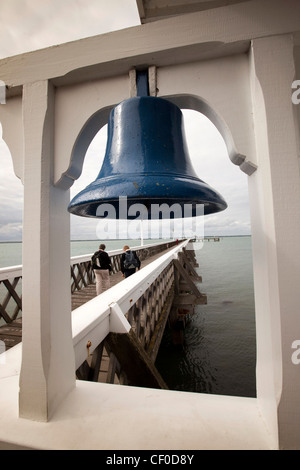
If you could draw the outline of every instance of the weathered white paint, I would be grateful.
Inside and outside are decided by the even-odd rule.
[[[170,450],[187,449],[262,450],[274,449],[273,442],[262,418],[255,399],[190,393],[78,381],[75,388],[71,391],[62,406],[57,409],[51,421],[48,424],[18,419],[16,411],[18,403],[17,397],[18,377],[10,377],[1,383],[0,394],[0,401],[6,405],[5,410],[1,410],[0,449],[13,445],[19,448],[91,450],[99,449],[106,450]]]
[[[67,189],[73,184],[74,180],[80,176],[85,155],[89,145],[96,134],[107,122],[109,114],[113,106],[130,97],[130,84],[128,75],[90,82],[57,89],[55,96],[55,137],[54,160],[54,180],[55,184]]]
[[[178,0],[172,0],[172,3],[168,0],[137,0],[137,6],[142,23],[145,23],[175,15],[181,15],[190,12],[195,12],[235,4],[251,0]]]
[[[110,332],[117,333],[127,333],[131,330],[131,326],[125,317],[118,303],[114,302],[114,303],[110,304]]]
[[[247,51],[252,38],[288,33],[298,30],[298,20],[300,13],[300,4],[295,0],[276,1],[270,0],[254,0],[232,6],[197,12],[178,17],[170,18],[151,24],[72,42],[58,46],[6,59],[0,62],[0,76],[9,88],[8,96],[20,94],[23,84],[46,79],[53,80],[59,94],[60,86],[86,82],[86,86],[98,88],[92,83],[100,79],[125,76],[133,68],[137,66],[154,65],[163,67],[176,64],[192,62],[226,56]],[[22,174],[22,162],[19,157],[23,148],[21,134],[4,131],[4,137],[11,150],[15,168],[19,178]],[[67,169],[65,159],[71,159],[70,148],[67,153],[62,153],[56,156],[55,173],[55,181],[59,180]],[[6,105],[0,108],[0,120],[5,130],[10,127],[9,114],[20,118],[21,114],[9,109],[12,105],[12,100],[8,99]],[[64,121],[65,125],[70,117],[86,112],[78,107],[76,96],[72,99],[74,107]],[[71,184],[68,177],[60,183],[67,186]],[[114,105],[121,100],[119,96],[109,104]],[[130,93],[130,85],[122,90],[126,94]],[[71,181],[78,170],[71,172]],[[96,93],[89,91],[85,96]],[[196,93],[201,97],[201,91]],[[64,131],[63,136],[69,135]],[[100,98],[96,96],[96,102]]]
[[[293,54],[293,38],[289,35],[283,36],[254,40],[252,45],[253,87],[252,92],[256,122],[255,130],[258,164],[257,174],[249,180],[251,204],[254,259],[254,272],[257,319],[258,358],[257,365],[257,388],[263,412],[271,411],[272,407],[278,406],[279,417],[273,414],[274,421],[278,419],[280,446],[284,448],[300,448],[300,403],[299,399],[300,381],[299,372],[291,360],[291,345],[299,329],[300,235],[300,203],[299,152],[299,123],[295,122],[290,87],[295,75],[295,66]],[[276,51],[276,61],[267,52],[271,50]],[[258,208],[261,214],[255,214]]]
[[[22,282],[23,322],[23,343],[22,366],[20,378],[20,416],[32,419],[47,420],[57,405],[75,385],[74,360],[71,331],[70,270],[70,241],[69,219],[66,215],[69,193],[52,185],[53,171],[53,110],[54,92],[51,85],[46,81],[28,84],[24,88],[23,97],[24,153],[24,203],[23,226],[23,277]]]
[[[256,168],[255,140],[253,130],[251,95],[249,91],[249,62],[246,54],[240,54],[233,57],[226,57],[208,61],[162,67],[157,71],[159,96],[166,97],[182,108],[197,110],[207,116],[215,125],[223,137],[227,147],[229,158],[250,176]],[[223,95],[226,88],[226,96]],[[168,79],[172,75],[172,80]]]
[[[300,448],[299,409],[299,369],[291,362],[291,343],[298,338],[298,294],[300,278],[299,113],[291,103],[291,85],[300,69],[299,40],[300,3],[296,0],[254,0],[162,20],[138,27],[0,61],[0,77],[11,88],[8,94],[5,114],[0,107],[4,135],[8,134],[11,93],[18,94],[23,85],[25,217],[24,222],[24,276],[26,321],[34,322],[35,330],[24,336],[21,382],[21,413],[31,418],[43,419],[55,416],[46,426],[47,439],[41,432],[41,424],[17,418],[17,379],[12,375],[1,382],[1,418],[6,436],[1,435],[0,439],[22,446],[88,448],[98,444],[104,448],[160,448],[167,448]],[[74,369],[70,358],[71,328],[69,322],[69,259],[63,257],[69,249],[66,210],[69,186],[81,170],[82,157],[76,157],[76,143],[86,147],[97,126],[101,126],[110,107],[131,93],[129,71],[141,65],[156,66],[157,94],[181,102],[193,109],[203,110],[219,127],[233,160],[249,175],[258,349],[257,379],[258,399],[239,399],[235,397],[210,397],[202,395],[77,383],[76,388],[68,373]],[[49,138],[51,114],[63,124],[66,140]],[[68,125],[62,120],[64,103],[68,104],[76,130],[68,140]],[[84,105],[85,90],[97,99],[97,107],[87,98],[87,108],[78,110],[84,117],[72,116],[78,112],[75,90]],[[49,80],[56,86],[56,115],[48,109],[48,102],[54,102]],[[128,416],[135,422],[133,434],[127,433]],[[49,292],[55,292],[57,305],[49,302]],[[90,119],[100,118],[100,124],[90,126]],[[74,425],[77,419],[80,423],[81,436]],[[107,100],[101,95],[104,89],[110,94]],[[20,158],[15,166],[22,174]],[[106,430],[114,428],[114,440]],[[174,433],[168,433],[171,420]],[[56,145],[55,158],[50,147]],[[60,189],[52,184],[58,181]]]
[[[50,79],[57,86],[110,77],[123,75],[136,66],[154,65],[160,66],[224,56],[242,50],[247,52],[249,40],[255,38],[298,31],[299,25],[300,3],[296,0],[254,0],[231,6],[177,16],[148,24],[68,43],[5,59],[0,62],[0,75],[8,87],[19,90],[24,83]]]
[[[2,380],[10,377],[15,376],[19,377],[21,367],[22,349],[22,344],[20,343],[12,348],[6,351],[2,352],[1,357],[0,375],[1,385],[3,384]]]

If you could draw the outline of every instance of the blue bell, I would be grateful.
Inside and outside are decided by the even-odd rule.
[[[197,215],[196,206],[203,205],[204,215],[226,210],[227,205],[222,196],[196,176],[190,159],[185,139],[182,112],[177,106],[164,99],[148,96],[139,96],[124,101],[117,105],[110,113],[108,124],[108,135],[106,151],[102,167],[96,180],[75,196],[69,205],[68,211],[79,216],[92,217],[103,217],[103,211],[98,210],[100,205],[109,203],[115,208],[116,218],[123,218],[120,213],[119,206],[120,197],[126,198],[128,210],[135,203],[143,204],[147,209],[148,219],[154,218],[151,204],[177,204],[183,209],[185,205],[190,205],[192,217]]]

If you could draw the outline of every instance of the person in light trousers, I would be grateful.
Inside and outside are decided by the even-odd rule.
[[[96,294],[98,295],[110,288],[110,271],[112,270],[110,257],[105,250],[106,246],[104,244],[100,244],[98,252],[97,250],[92,257],[92,267],[94,271],[96,282]]]

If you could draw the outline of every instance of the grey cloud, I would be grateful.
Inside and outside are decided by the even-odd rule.
[[[125,2],[117,0],[110,0],[108,9],[107,0],[62,0],[9,0],[1,0],[0,35],[0,57],[5,57],[66,42],[115,30],[139,24],[139,19],[136,7],[135,0]]]

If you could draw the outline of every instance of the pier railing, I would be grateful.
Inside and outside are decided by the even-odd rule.
[[[71,291],[72,293],[85,287],[94,282],[94,275],[91,264],[91,258],[92,254],[88,254],[71,258]],[[166,243],[144,245],[136,247],[132,247],[137,253],[141,261],[165,250],[166,248],[174,246],[177,242],[176,241],[164,242]],[[124,250],[120,249],[118,250],[113,250],[108,252],[111,258],[112,270],[111,274],[114,274],[120,271],[121,267],[121,256]]]
[[[22,306],[22,266],[13,266],[6,268],[0,268],[0,325],[14,321],[21,314]]]
[[[22,315],[22,265],[0,268],[0,326],[6,323],[10,323]],[[71,293],[81,289],[94,282],[94,275],[91,264],[91,258],[92,254],[87,255],[72,257],[70,262],[71,278]],[[172,241],[160,244],[151,244],[138,247],[134,247],[138,254],[141,260],[160,252],[164,251],[166,248],[174,245],[177,241]],[[112,262],[113,274],[120,270],[120,260],[123,250],[115,250],[109,252]]]
[[[186,240],[177,245],[176,242],[134,248],[142,260],[170,248],[167,252],[162,254],[133,275],[116,284],[99,296],[93,298],[72,311],[72,331],[77,379],[83,380],[108,382],[155,388],[168,388],[155,367],[156,358],[167,321],[175,335],[175,342],[180,341],[182,327],[188,314],[193,313],[194,305],[206,303],[206,296],[199,291],[194,281],[201,281],[201,278],[194,269],[195,263],[193,248],[185,249],[190,241]],[[91,266],[91,255],[72,258],[71,279],[74,283],[72,289],[81,289],[93,281]],[[13,285],[21,281],[22,271],[21,266],[2,270],[1,277],[4,286],[8,286],[10,297],[16,300],[15,316],[17,311],[21,311],[21,297],[13,294]],[[115,272],[120,269],[120,257],[123,251],[118,249],[115,253],[110,252]],[[5,314],[4,319],[8,322],[13,318]],[[19,354],[19,348],[15,352],[11,351],[13,357]],[[11,275],[15,281],[7,280]]]
[[[167,388],[154,366],[156,356],[167,321],[177,321],[181,313],[183,317],[187,314],[184,308],[191,305],[191,294],[193,304],[206,303],[206,296],[200,293],[192,280],[193,276],[201,280],[193,268],[193,262],[189,258],[189,250],[184,251],[188,241],[184,241],[136,273],[97,297],[72,311],[73,339],[77,377],[86,380],[99,381],[104,350],[106,355],[104,359],[109,361],[106,382],[114,383],[116,378],[119,383],[158,388]],[[188,281],[188,285],[182,282],[182,276]]]

